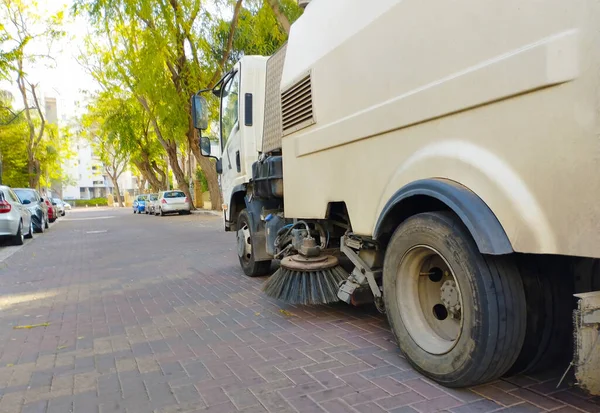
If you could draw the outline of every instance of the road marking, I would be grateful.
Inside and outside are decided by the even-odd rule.
[[[87,231],[86,234],[92,234],[105,233],[108,231],[106,230],[95,230],[93,231]]]
[[[65,218],[61,220],[63,221],[76,221],[91,220],[95,220],[108,219],[115,218],[115,216],[104,216],[100,217],[96,217],[80,218]]]

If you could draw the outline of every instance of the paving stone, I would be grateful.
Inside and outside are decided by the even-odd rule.
[[[260,291],[263,278],[251,279],[242,275],[230,234],[223,233],[221,218],[208,215],[175,216],[145,221],[128,210],[72,211],[83,218],[110,214],[113,219],[65,221],[11,256],[5,266],[0,266],[0,295],[33,294],[52,290],[53,296],[23,303],[0,314],[0,322],[10,326],[28,319],[25,315],[38,314],[51,323],[48,327],[26,331],[5,330],[0,340],[0,412],[153,413],[229,412],[262,413],[348,412],[373,413],[427,413],[446,410],[456,413],[484,413],[494,411],[533,413],[543,409],[561,413],[600,413],[598,401],[569,386],[569,379],[557,390],[558,376],[553,372],[507,378],[471,389],[450,389],[437,385],[413,369],[399,351],[383,315],[341,304],[317,307],[287,306],[268,299]],[[170,237],[164,248],[156,248],[155,233]],[[100,226],[108,232],[93,235],[85,232]],[[31,272],[30,267],[39,265],[39,271]],[[292,316],[280,313],[285,308]]]

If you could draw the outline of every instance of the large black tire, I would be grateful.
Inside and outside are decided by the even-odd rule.
[[[518,255],[518,261],[519,269],[522,276],[527,305],[527,326],[525,339],[520,355],[506,374],[508,376],[539,371],[560,364],[571,357],[573,352],[567,351],[572,343],[572,312],[574,308],[573,290],[574,290],[567,263],[562,257],[552,256]]]
[[[499,257],[485,256],[481,254],[467,229],[454,214],[443,212],[417,214],[401,224],[394,233],[387,247],[384,264],[384,298],[388,319],[399,346],[411,364],[426,376],[448,387],[463,387],[485,383],[501,377],[515,362],[523,344],[526,326],[526,305],[521,278],[512,256]],[[423,308],[420,289],[404,287],[414,285],[420,287],[425,266],[414,266],[408,260],[421,250],[431,254],[448,269],[442,274],[450,274],[458,289],[456,294],[461,305],[458,316],[449,318],[456,320],[456,337],[447,340],[435,334],[435,328],[425,319],[433,316],[424,310],[419,313],[421,324],[415,322],[415,315],[407,313],[406,308]],[[405,299],[412,290],[420,292],[410,302],[397,300],[401,294]],[[446,307],[442,304],[437,304],[432,309],[434,314],[437,306]],[[428,342],[436,343],[433,347]]]
[[[44,223],[45,230],[46,229],[50,228],[49,227],[49,224],[48,219],[46,216]]]
[[[249,223],[250,222],[250,218],[246,209],[244,209],[238,214],[237,224],[238,232],[236,232],[238,251],[238,256],[240,264],[245,274],[250,277],[262,276],[268,274],[271,266],[271,260],[265,261],[255,261],[254,253],[255,249],[254,246],[255,240],[252,234]],[[239,248],[241,240],[240,239],[240,230],[245,228],[248,230],[249,235],[249,239],[243,240],[245,242],[250,241],[251,250],[252,252],[248,254],[240,254]]]
[[[23,223],[21,222],[20,221],[16,235],[12,237],[11,242],[12,245],[18,245],[16,246],[22,245],[24,244],[23,227]]]

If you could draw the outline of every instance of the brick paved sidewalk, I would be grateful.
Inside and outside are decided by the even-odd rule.
[[[102,412],[243,412],[250,413],[325,412],[400,413],[446,411],[469,413],[499,411],[522,412],[600,412],[600,403],[574,388],[555,389],[559,372],[503,380],[473,389],[455,390],[439,387],[416,373],[399,353],[384,318],[372,310],[340,305],[321,307],[288,307],[261,295],[259,288],[264,279],[252,279],[242,276],[235,256],[233,235],[222,233],[221,218],[205,215],[162,217],[139,216],[117,210],[109,212],[115,218],[101,219],[103,211],[76,215],[100,219],[66,221],[20,250],[0,266],[0,413],[17,412]],[[49,323],[26,330],[13,327]]]

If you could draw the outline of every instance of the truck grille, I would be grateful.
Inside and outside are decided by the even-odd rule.
[[[313,112],[312,87],[310,73],[306,76],[282,93],[281,97],[282,107],[282,127],[284,136],[290,134],[315,123]]]

